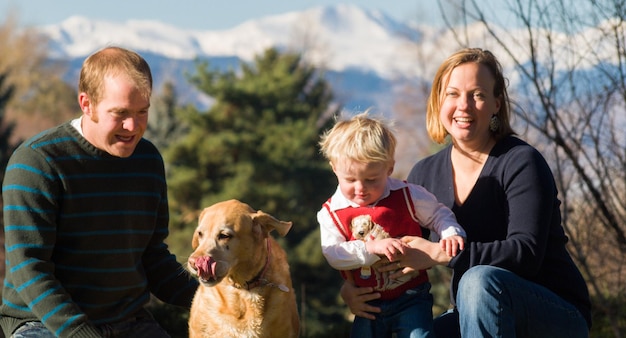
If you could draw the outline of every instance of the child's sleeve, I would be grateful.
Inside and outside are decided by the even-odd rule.
[[[421,186],[410,184],[410,190],[416,214],[421,225],[426,228],[436,233],[441,239],[456,235],[466,238],[465,230],[459,225],[453,212],[447,207],[438,201],[434,195]]]
[[[320,225],[320,231],[322,252],[328,263],[334,268],[338,270],[350,270],[366,266],[370,266],[380,259],[377,255],[368,253],[365,247],[365,242],[358,240],[347,241],[344,236],[339,230],[335,224],[326,208],[322,208],[317,214],[317,218]]]

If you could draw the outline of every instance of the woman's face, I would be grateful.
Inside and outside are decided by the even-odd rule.
[[[453,69],[449,76],[447,87],[443,88],[444,92],[440,113],[440,120],[456,144],[472,146],[473,145],[479,146],[489,141],[491,137],[491,133],[489,129],[490,118],[499,111],[501,102],[493,95],[495,80],[492,75],[486,67],[478,63],[468,62],[460,65]]]

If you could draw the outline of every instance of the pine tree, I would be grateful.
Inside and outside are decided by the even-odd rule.
[[[7,77],[7,74],[0,74],[0,173],[0,181],[3,180],[4,172],[10,156],[15,148],[13,144],[11,144],[11,138],[15,125],[15,123],[7,121],[5,114],[6,105],[12,97],[14,91],[14,87],[10,85],[5,85],[5,81]]]
[[[159,150],[163,151],[169,146],[171,142],[183,136],[188,131],[188,127],[177,117],[177,111],[178,97],[173,83],[168,81],[164,83],[160,95],[156,96],[152,98],[148,124],[144,137],[152,142]]]
[[[234,198],[241,199],[256,208],[283,214],[288,211],[300,220],[310,223],[303,215],[311,212],[311,205],[315,211],[334,188],[334,179],[325,160],[321,158],[317,144],[320,132],[330,121],[328,111],[332,97],[328,84],[317,74],[315,69],[302,63],[299,54],[280,54],[276,49],[271,49],[255,59],[254,64],[242,64],[239,75],[233,70],[224,73],[208,70],[208,63],[199,63],[197,73],[191,80],[198,88],[216,100],[214,105],[204,113],[192,108],[187,110],[182,117],[191,128],[186,136],[178,140],[166,154],[171,174],[168,178],[170,187],[170,197],[173,209],[183,214],[226,199]]]
[[[14,91],[14,87],[5,85],[6,74],[0,74],[0,182],[3,182],[4,173],[10,156],[15,148],[10,141],[11,136],[14,128],[14,123],[6,122],[5,112],[5,108],[12,96]],[[4,241],[4,229],[3,214],[0,210],[0,231],[0,244],[2,248],[0,251],[0,281],[4,281],[5,272]],[[0,196],[0,202],[2,202],[2,198]]]
[[[332,269],[322,257],[316,215],[322,204],[336,189],[336,180],[326,160],[320,154],[318,144],[320,133],[330,126],[336,113],[331,107],[332,92],[320,71],[304,63],[300,55],[291,53],[280,53],[275,49],[269,49],[249,64],[241,64],[241,69],[222,72],[210,70],[206,62],[198,64],[198,70],[191,80],[198,89],[215,99],[214,105],[207,111],[187,110],[184,118],[190,129],[188,134],[171,145],[167,152],[169,196],[174,228],[179,224],[179,231],[172,230],[171,248],[185,247],[179,256],[185,257],[190,253],[189,244],[192,232],[196,225],[199,210],[219,201],[235,198],[284,220],[291,220],[294,225],[285,239],[279,239],[289,255],[294,286],[306,309],[299,309],[307,314],[302,323],[309,330],[308,337],[334,328],[328,323],[342,323],[347,307],[337,302],[341,280],[338,272]]]

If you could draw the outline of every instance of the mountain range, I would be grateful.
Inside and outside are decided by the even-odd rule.
[[[86,56],[106,45],[120,45],[140,52],[150,64],[155,75],[155,90],[166,80],[175,82],[180,101],[194,103],[201,106],[210,104],[210,100],[199,93],[187,83],[186,74],[194,71],[195,59],[207,60],[212,68],[225,69],[239,66],[239,62],[249,62],[268,47],[300,52],[308,62],[323,70],[334,91],[336,99],[344,108],[353,111],[364,110],[373,107],[382,111],[390,111],[398,93],[407,85],[419,83],[423,80],[415,50],[417,41],[424,41],[437,34],[437,30],[431,27],[398,22],[381,11],[366,10],[354,5],[338,4],[255,19],[226,30],[185,30],[156,21],[134,20],[123,22],[100,21],[78,16],[71,17],[58,24],[38,27],[39,31],[50,39],[50,54],[52,58],[69,61],[70,66],[65,79],[75,83],[82,62]],[[442,60],[451,49],[440,48],[436,59]]]
[[[201,109],[209,107],[212,100],[189,84],[186,75],[195,72],[195,60],[207,61],[212,69],[237,69],[241,62],[250,62],[269,47],[302,53],[304,59],[322,70],[333,91],[335,103],[349,113],[361,112],[371,108],[398,121],[396,128],[399,143],[396,157],[402,160],[396,166],[399,177],[404,177],[415,159],[425,154],[432,145],[427,138],[424,128],[425,103],[431,81],[441,61],[460,47],[460,41],[469,41],[473,47],[489,49],[497,55],[508,77],[510,92],[533,84],[520,82],[525,81],[509,56],[515,56],[520,65],[527,65],[530,53],[524,40],[528,33],[493,23],[488,33],[480,24],[472,24],[459,31],[414,23],[397,22],[382,11],[366,10],[356,5],[338,4],[254,19],[226,30],[193,30],[183,29],[157,21],[131,20],[123,22],[101,21],[83,17],[71,17],[58,24],[37,27],[40,33],[50,38],[49,50],[51,58],[68,62],[69,66],[65,78],[70,83],[76,84],[81,64],[86,56],[106,45],[118,45],[138,51],[145,57],[153,70],[155,94],[167,80],[174,83],[179,104],[195,104]],[[599,59],[604,64],[619,65],[619,60],[615,60],[613,40],[601,36],[621,23],[609,20],[576,31],[573,35],[551,30],[551,47],[538,46],[534,51],[539,60],[547,59],[556,69],[555,77],[570,76],[568,67],[575,67],[579,73],[588,72],[584,78],[593,78],[592,74],[598,72],[598,78],[603,78],[603,69],[594,69]],[[578,88],[588,86],[591,93],[595,84],[580,80]],[[506,41],[508,50],[499,47],[499,41]],[[544,34],[538,28],[534,36]]]
[[[337,4],[260,18],[244,22],[230,29],[220,30],[193,30],[183,29],[157,21],[131,20],[123,22],[101,21],[79,16],[71,17],[58,24],[37,27],[39,31],[50,39],[49,51],[52,58],[68,61],[70,66],[65,79],[75,84],[83,60],[89,54],[106,45],[119,45],[141,52],[153,69],[156,92],[164,81],[173,81],[181,102],[207,106],[211,101],[188,84],[186,74],[195,72],[195,59],[206,60],[212,68],[220,69],[237,68],[241,62],[250,62],[269,47],[298,52],[309,62],[322,70],[333,89],[337,103],[349,111],[361,111],[371,108],[393,115],[394,106],[402,99],[407,100],[407,87],[415,96],[415,87],[422,91],[418,96],[423,96],[440,62],[459,47],[459,40],[470,41],[474,46],[493,50],[499,57],[505,72],[511,76],[511,86],[518,80],[511,70],[513,66],[506,57],[508,53],[522,59],[528,53],[523,43],[513,43],[526,34],[494,24],[491,28],[499,40],[511,40],[506,54],[479,24],[471,25],[460,37],[452,30],[420,24],[416,22],[405,23],[395,20],[380,10],[367,10],[356,5]],[[572,36],[555,32],[553,49],[567,51],[573,46],[590,49],[588,41],[611,41],[597,37],[603,30],[591,27]],[[563,61],[554,62],[557,67],[568,67],[567,53],[563,53]],[[595,46],[594,51],[603,50],[604,46]],[[424,102],[415,102],[420,107]]]

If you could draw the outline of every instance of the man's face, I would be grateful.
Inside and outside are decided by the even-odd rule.
[[[131,156],[147,127],[148,119],[149,99],[141,95],[141,91],[126,76],[106,76],[104,80],[104,88],[101,102],[96,104],[92,103],[86,93],[79,93],[79,102],[85,115],[82,122],[83,133],[86,139],[96,147],[112,155],[120,157],[127,157]]]

